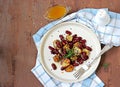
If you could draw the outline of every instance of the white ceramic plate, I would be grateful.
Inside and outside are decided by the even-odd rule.
[[[62,82],[70,82],[68,83],[77,82],[83,80],[89,77],[97,68],[99,64],[100,60],[100,58],[92,65],[90,69],[83,74],[79,79],[75,79],[73,75],[73,73],[81,67],[85,62],[81,65],[77,66],[73,72],[69,72],[61,71],[60,69],[61,65],[59,63],[55,63],[57,66],[57,70],[53,70],[51,66],[51,65],[54,61],[53,60],[53,56],[55,56],[51,54],[49,48],[48,50],[48,46],[53,46],[53,41],[60,38],[59,37],[60,34],[65,35],[65,31],[68,30],[72,32],[72,34],[77,34],[77,35],[82,37],[87,40],[87,45],[91,47],[92,47],[93,50],[92,51],[88,60],[86,61],[90,61],[90,59],[94,57],[100,52],[101,48],[100,43],[97,37],[91,30],[92,29],[90,29],[84,25],[80,23],[72,22],[65,22],[60,24],[59,24],[51,28],[43,37],[40,44],[40,60],[42,65],[45,70],[49,75],[57,80],[61,81]]]

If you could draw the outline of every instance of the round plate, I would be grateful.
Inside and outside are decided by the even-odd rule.
[[[93,50],[91,52],[88,60],[87,61],[91,61],[89,60],[97,55],[95,54],[98,54],[101,50],[100,42],[99,41],[95,33],[90,29],[86,26],[80,23],[72,22],[64,22],[59,24],[58,24],[50,29],[46,34],[42,37],[40,45],[40,60],[42,65],[45,70],[49,75],[57,80],[61,81],[62,82],[70,82],[68,83],[77,82],[83,80],[89,77],[97,68],[99,64],[100,60],[100,58],[98,58],[98,60],[93,63],[89,70],[86,71],[79,79],[75,79],[73,75],[74,72],[79,69],[82,65],[86,63],[86,60],[84,63],[76,67],[75,67],[74,71],[70,72],[61,71],[61,65],[59,63],[55,63],[57,67],[57,70],[53,70],[51,66],[52,63],[54,63],[53,58],[54,55],[52,54],[51,53],[48,47],[49,46],[53,46],[53,41],[60,38],[59,37],[60,34],[65,35],[65,31],[68,30],[72,32],[72,34],[77,34],[77,35],[82,37],[82,38],[87,40],[86,44],[91,47],[92,47]]]

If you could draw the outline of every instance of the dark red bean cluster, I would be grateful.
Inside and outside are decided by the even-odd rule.
[[[52,46],[47,47],[50,49],[51,53],[51,54],[55,55],[59,55],[60,60],[62,60],[68,52],[66,51],[68,50],[64,49],[64,47],[66,44],[69,45],[70,50],[71,49],[73,49],[74,44],[78,42],[80,43],[80,45],[79,43],[77,47],[80,49],[81,49],[82,52],[78,55],[77,54],[77,59],[73,61],[73,60],[70,59],[72,58],[69,58],[71,62],[71,63],[73,66],[77,66],[81,64],[89,58],[89,54],[88,56],[87,52],[84,52],[83,49],[87,49],[88,51],[92,51],[92,48],[86,45],[86,43],[87,41],[80,36],[79,36],[76,34],[72,35],[72,32],[71,32],[67,30],[64,32],[68,35],[72,36],[72,41],[67,40],[66,37],[65,37],[61,34],[60,36],[59,34],[59,39],[61,40],[56,40],[55,44],[56,42],[56,47]],[[54,64],[52,64],[53,69],[55,70],[56,69],[56,65]],[[64,68],[61,68],[62,71]]]

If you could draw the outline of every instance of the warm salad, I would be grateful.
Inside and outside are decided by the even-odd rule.
[[[48,48],[50,49],[51,54],[55,55],[53,57],[54,62],[57,62],[61,64],[61,70],[65,70],[66,72],[70,72],[74,70],[74,67],[78,66],[88,59],[91,51],[92,51],[92,48],[89,46],[87,46],[86,41],[86,40],[76,34],[72,34],[72,32],[67,30],[65,31],[66,35],[65,36],[61,35],[59,35],[59,39],[54,40],[53,42],[53,46],[49,46]],[[54,70],[57,69],[56,65],[54,64],[56,63],[52,63],[52,67]]]

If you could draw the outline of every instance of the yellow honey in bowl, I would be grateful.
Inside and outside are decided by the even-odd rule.
[[[64,16],[68,13],[68,11],[67,7],[66,7],[59,5],[55,5],[55,6],[48,8],[48,9],[45,16],[47,19],[52,20],[58,19]]]

